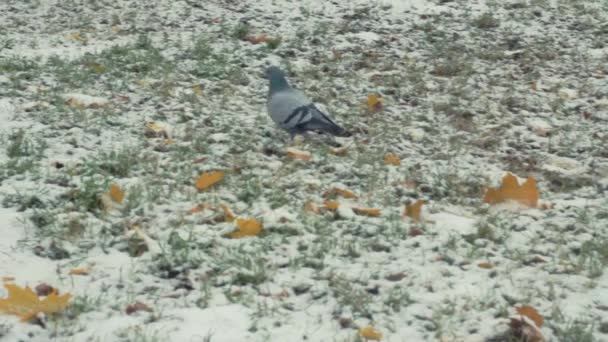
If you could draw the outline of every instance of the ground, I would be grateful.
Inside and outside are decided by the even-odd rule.
[[[23,323],[15,316],[0,314],[0,341],[365,341],[360,329],[370,326],[382,334],[382,341],[520,341],[508,322],[523,305],[533,307],[545,320],[540,330],[547,341],[608,341],[608,3],[602,0],[416,1],[250,1],[4,0],[0,5],[0,249],[1,281],[42,291],[47,286],[72,295],[68,308]],[[305,92],[354,136],[334,139],[313,135],[291,141],[268,117],[265,106],[268,85],[262,74],[269,64],[283,67],[293,85]],[[537,183],[541,199],[535,208],[511,202],[493,205],[483,202],[487,188],[500,186],[502,177],[509,172],[524,180],[530,175]],[[242,219],[254,219],[264,226],[259,235],[237,239],[230,236],[236,225],[230,212]],[[196,187],[200,174],[223,171],[223,179],[203,190]],[[423,200],[421,220],[404,217],[405,206]],[[311,153],[311,160],[300,160],[286,153],[287,147]],[[378,208],[379,216],[363,215],[356,207]],[[378,96],[382,105],[368,109],[367,100]],[[326,201],[340,202],[334,211],[323,206]],[[391,164],[384,161],[388,153],[396,157]]]

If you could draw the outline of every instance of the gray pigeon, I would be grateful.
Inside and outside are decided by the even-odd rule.
[[[350,136],[350,133],[338,125],[325,114],[317,108],[311,100],[301,91],[293,88],[289,85],[282,70],[275,66],[271,66],[266,71],[266,75],[269,80],[269,89],[267,107],[269,114],[275,123],[289,132],[292,137],[296,134],[308,131],[317,131],[331,134],[337,136]]]

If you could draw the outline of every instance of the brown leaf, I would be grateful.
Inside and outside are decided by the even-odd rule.
[[[494,266],[490,263],[486,262],[482,262],[478,264],[478,267],[484,269],[492,269]]]
[[[287,156],[292,159],[306,161],[308,161],[312,159],[312,155],[310,152],[301,150],[291,147],[290,147],[286,149]]]
[[[213,185],[221,181],[224,177],[224,173],[221,171],[212,171],[210,172],[204,172],[197,178],[195,183],[196,187],[200,192],[207,189]]]
[[[260,35],[248,35],[246,38],[246,40],[253,44],[257,44],[265,42],[269,40],[270,39],[267,35],[263,34],[258,34]]]
[[[345,156],[347,153],[348,146],[344,146],[340,147],[330,147],[330,153],[331,153],[338,156]]]
[[[236,219],[236,215],[234,213],[227,205],[223,204],[221,204],[220,207],[222,209],[224,216],[224,220],[227,222],[232,222]]]
[[[134,313],[139,311],[152,312],[153,310],[152,308],[142,302],[136,301],[137,302],[128,305],[125,309],[125,314],[130,315]]]
[[[494,204],[500,203],[509,200],[513,200],[529,207],[535,208],[537,205],[539,197],[539,191],[536,185],[536,180],[530,175],[523,184],[519,185],[516,177],[513,174],[509,173],[503,177],[503,184],[498,188],[488,188],[484,196],[483,200],[485,203]]]
[[[324,198],[331,198],[336,196],[340,196],[344,198],[355,198],[357,197],[355,193],[347,189],[343,189],[335,187],[333,187],[327,191],[321,196]]]
[[[381,210],[376,208],[375,208],[353,207],[352,209],[356,214],[361,215],[375,217],[380,216],[381,212]]]
[[[340,203],[336,201],[326,201],[324,204],[324,208],[328,209],[334,211],[332,210],[337,210],[338,206],[339,208]]]
[[[70,270],[68,274],[71,275],[87,275],[90,273],[90,269],[86,267],[82,267],[80,268],[74,268]]]
[[[536,325],[540,329],[544,323],[544,318],[540,315],[536,309],[531,306],[523,305],[524,306],[517,307],[516,310],[519,314],[527,317],[533,321]]]
[[[511,334],[520,341],[529,342],[544,342],[545,340],[540,329],[536,326],[534,322],[525,316],[518,316],[510,317],[510,321],[509,326],[511,330]]]
[[[307,201],[305,204],[304,209],[306,212],[317,214],[320,212],[320,208],[315,204],[311,201]]]
[[[392,165],[397,166],[401,165],[401,161],[399,157],[392,153],[387,153],[384,159],[385,166],[386,165]]]
[[[421,209],[423,204],[426,202],[422,200],[418,200],[412,204],[406,206],[403,213],[403,217],[408,217],[412,219],[414,221],[420,221]]]

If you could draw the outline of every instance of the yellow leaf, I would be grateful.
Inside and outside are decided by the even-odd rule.
[[[198,177],[196,181],[196,188],[200,191],[206,190],[206,189],[222,180],[224,177],[224,173],[221,171],[213,171],[209,172],[205,172]]]
[[[286,149],[287,156],[293,159],[299,160],[308,161],[312,159],[312,155],[310,152],[301,150],[294,148],[290,147]]]
[[[368,326],[369,327],[361,328],[359,331],[359,335],[364,338],[368,340],[381,340],[383,336],[382,334],[372,327]]]
[[[232,222],[236,219],[236,215],[234,213],[227,205],[223,204],[221,204],[220,207],[223,211],[224,215],[224,218],[226,222]]]
[[[527,206],[535,208],[537,206],[539,197],[539,191],[536,185],[536,180],[530,175],[523,184],[519,185],[516,177],[513,174],[509,173],[503,177],[503,184],[498,188],[488,188],[484,196],[483,200],[485,203],[494,204],[500,203],[509,200],[513,200]]]
[[[516,310],[519,314],[527,317],[533,321],[536,325],[540,329],[544,323],[544,319],[538,312],[535,308],[531,306],[523,305],[523,306],[516,308]]]
[[[367,106],[368,112],[375,112],[379,111],[382,107],[382,100],[378,95],[374,94],[370,94],[367,98]]]
[[[339,208],[340,203],[336,201],[326,201],[324,205],[325,208],[331,210],[337,210],[338,206]]]
[[[3,284],[8,291],[8,297],[5,299],[0,299],[0,311],[9,314],[15,315],[20,317],[22,321],[27,321],[33,318],[40,312],[49,313],[54,313],[63,310],[68,304],[71,294],[66,294],[59,296],[55,291],[42,300],[28,287],[23,288],[13,284]]]
[[[90,269],[86,267],[81,267],[83,268],[74,268],[69,271],[69,275],[88,275],[90,271]]]
[[[117,203],[121,204],[123,201],[125,195],[124,191],[120,188],[120,186],[116,184],[112,184],[110,187],[109,191],[109,195],[112,200]]]
[[[156,133],[158,133],[165,130],[165,127],[157,123],[153,122],[150,122],[146,124],[146,127],[155,132]]]
[[[87,40],[85,36],[84,38],[80,33],[76,32],[74,33],[73,33],[69,36],[73,39],[72,40],[85,42]]]
[[[197,96],[201,96],[202,98],[203,94],[203,91],[201,87],[202,86],[196,85],[198,86],[193,86],[192,89],[193,93],[197,95]]]
[[[255,219],[245,219],[237,218],[236,223],[238,230],[230,234],[231,238],[236,239],[251,236],[255,236],[259,234],[262,230],[262,226],[261,222],[260,222]]]
[[[94,72],[99,73],[103,73],[106,69],[106,67],[98,63],[96,63],[92,62],[94,63],[89,63],[87,66],[93,70]]]
[[[426,202],[422,200],[418,200],[412,204],[406,206],[403,213],[403,217],[408,217],[412,219],[414,221],[420,221],[421,209],[423,204]]]
[[[385,157],[384,162],[387,165],[392,165],[397,166],[401,165],[401,163],[400,158],[392,153],[388,153]]]
[[[382,210],[375,208],[353,207],[354,208],[352,208],[355,213],[359,215],[370,216],[375,217],[380,216]]]

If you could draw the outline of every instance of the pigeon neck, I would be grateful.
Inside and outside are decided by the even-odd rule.
[[[270,78],[270,93],[271,95],[277,92],[285,90],[289,88],[290,87],[287,81],[283,76],[279,75],[272,75]]]

